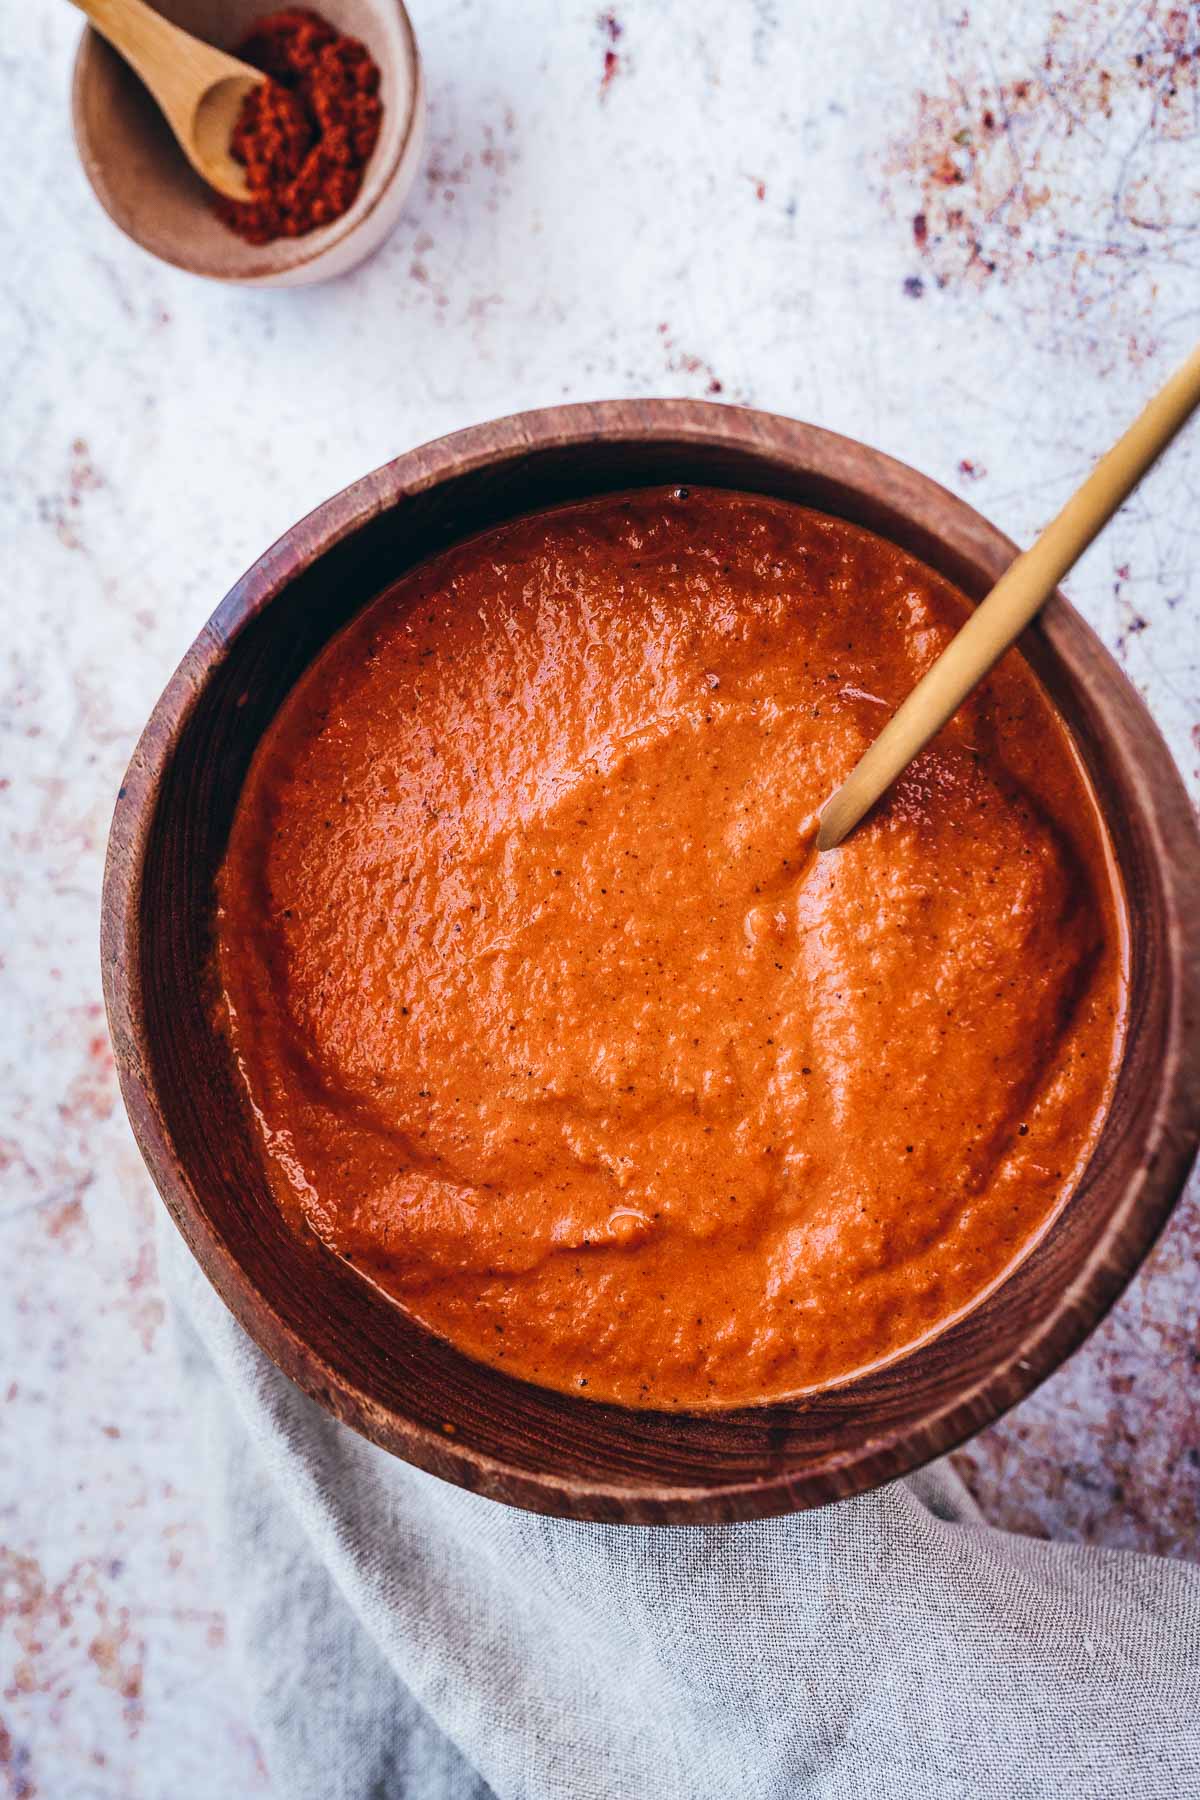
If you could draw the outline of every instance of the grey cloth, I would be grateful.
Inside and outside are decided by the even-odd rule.
[[[1105,1800],[1186,1800],[1200,1795],[1200,1568],[1153,1558],[1021,1539],[990,1530],[946,1464],[867,1497],[773,1522],[702,1529],[610,1527],[544,1520],[458,1490],[399,1463],[339,1426],[289,1383],[240,1331],[169,1230],[162,1257],[181,1315],[185,1372],[204,1426],[230,1621],[256,1729],[281,1800],[757,1800],[816,1795],[823,1800]]]

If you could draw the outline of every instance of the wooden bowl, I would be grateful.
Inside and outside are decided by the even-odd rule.
[[[167,262],[206,278],[257,286],[291,286],[318,282],[346,272],[377,250],[397,222],[418,168],[425,121],[424,87],[415,36],[402,0],[321,0],[317,9],[336,27],[364,41],[381,70],[384,111],[379,140],[366,168],[359,196],[344,216],[309,234],[260,246],[245,243],[214,215],[211,191],[189,166],[151,95],[121,57],[90,27],[84,31],[76,58],[72,97],[74,132],[83,167],[99,200],[115,223],[140,246]],[[271,10],[270,0],[155,0],[156,11],[208,42],[231,51],[254,21]]]
[[[143,1155],[169,1209],[207,1275],[242,1324],[283,1370],[339,1418],[414,1465],[506,1501],[562,1517],[647,1523],[711,1522],[768,1516],[861,1492],[947,1451],[1026,1395],[1080,1343],[1124,1288],[1165,1222],[1195,1153],[1200,1122],[1198,1066],[1200,837],[1182,783],[1143,703],[1083,620],[1056,594],[1022,647],[1069,721],[1102,801],[1128,894],[1132,939],[1128,1043],[1111,1112],[1079,1191],[1035,1251],[986,1303],[938,1339],[865,1380],[799,1401],[701,1416],[631,1411],[537,1388],[471,1361],[415,1323],[312,1236],[292,1233],[266,1186],[224,1042],[212,1027],[209,965],[213,883],[249,759],[286,692],[334,631],[410,565],[476,530],[549,503],[641,484],[701,481],[782,496],[852,520],[892,539],[978,599],[1013,557],[1015,547],[960,499],[890,458],[824,431],[751,411],[672,400],[550,408],[467,430],[406,454],[338,495],[296,526],[232,589],[187,655],[147,724],[116,806],[105,879],[102,946],[106,997],[123,1094]]]

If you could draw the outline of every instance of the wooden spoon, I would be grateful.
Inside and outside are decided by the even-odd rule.
[[[836,847],[973,690],[1023,630],[1200,403],[1200,351],[1200,346],[1158,393],[1029,550],[1015,560],[913,690],[820,813],[816,847],[819,852]]]
[[[250,197],[243,167],[230,154],[230,141],[247,93],[266,79],[260,71],[204,43],[164,18],[141,0],[73,0],[95,27],[132,67],[155,98],[191,166],[215,190],[229,199],[246,202]]]

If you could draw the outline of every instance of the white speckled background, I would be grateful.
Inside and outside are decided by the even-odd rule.
[[[557,400],[662,392],[750,402],[865,438],[958,489],[1019,540],[1033,534],[1200,331],[1200,15],[1192,2],[1062,0],[1061,10],[1000,0],[847,0],[836,8],[783,0],[638,0],[604,16],[574,0],[418,0],[413,9],[432,95],[428,161],[396,235],[369,266],[325,289],[276,296],[208,287],[150,261],[115,232],[90,195],[71,148],[67,90],[78,19],[61,0],[36,0],[6,19],[0,208],[0,514],[4,559],[0,1187],[0,1794],[25,1800],[202,1800],[271,1792],[227,1659],[206,1555],[199,1468],[178,1394],[152,1247],[153,1197],[119,1107],[98,993],[97,894],[111,803],[132,744],[173,665],[228,586],[275,536],[328,494],[411,444],[477,419]],[[1142,1275],[1106,1324],[1064,1370],[960,1459],[990,1515],[1021,1530],[1200,1555],[1200,1213],[1194,1188]],[[1200,431],[1192,431],[1090,554],[1070,590],[1148,700],[1196,794],[1200,789],[1196,562],[1200,556]]]

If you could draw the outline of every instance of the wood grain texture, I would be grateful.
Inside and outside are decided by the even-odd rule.
[[[882,533],[980,599],[1015,555],[1014,547],[962,501],[897,462],[835,435],[763,414],[681,400],[551,408],[471,429],[409,453],[357,483],[294,527],[231,591],[180,666],[143,733],[116,807],[105,880],[102,947],[106,999],[123,1093],[142,1152],[174,1220],[225,1302],[278,1365],[339,1418],[413,1464],[499,1499],[561,1516],[647,1523],[710,1522],[768,1516],[861,1492],[947,1451],[1023,1397],[1070,1353],[1116,1299],[1161,1230],[1193,1159],[1200,1133],[1200,947],[1193,896],[1200,890],[1200,834],[1172,761],[1140,699],[1084,622],[1057,594],[1020,644],[1071,725],[1105,810],[1127,892],[1131,924],[1131,1006],[1127,1048],[1110,1116],[1079,1191],[1037,1249],[990,1300],[934,1342],[866,1380],[794,1403],[697,1416],[629,1411],[535,1388],[471,1361],[423,1330],[314,1238],[286,1226],[258,1164],[207,986],[213,885],[243,777],[260,734],[299,673],[340,625],[413,563],[477,529],[560,500],[645,483],[701,481],[765,492],[823,509]]]

